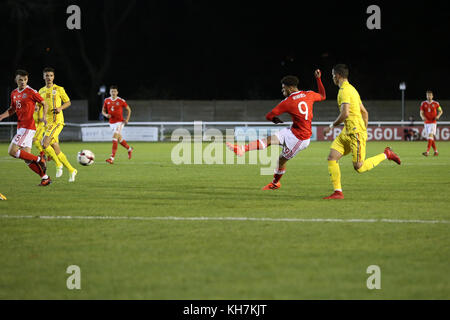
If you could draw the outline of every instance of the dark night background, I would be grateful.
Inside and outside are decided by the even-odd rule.
[[[406,99],[425,99],[425,89],[433,89],[437,100],[450,99],[448,79],[450,68],[448,46],[450,31],[450,4],[443,1],[395,1],[390,2],[370,1],[265,1],[124,1],[110,0],[102,1],[11,0],[0,2],[0,18],[2,45],[0,56],[1,73],[0,80],[2,109],[7,108],[10,90],[14,89],[13,74],[18,67],[31,72],[29,85],[38,90],[43,84],[41,72],[46,65],[56,68],[56,83],[64,86],[72,99],[89,99],[91,104],[101,103],[97,94],[100,84],[119,84],[120,95],[127,99],[281,99],[279,79],[286,74],[294,74],[300,77],[300,88],[316,88],[312,72],[318,67],[324,72],[323,79],[329,98],[335,98],[337,91],[331,80],[331,67],[337,63],[347,63],[350,68],[350,82],[355,84],[363,99],[400,99],[398,86],[401,81],[407,82]],[[381,30],[370,30],[366,27],[367,7],[373,3],[381,7]],[[75,3],[81,7],[81,30],[68,30],[66,7]]]

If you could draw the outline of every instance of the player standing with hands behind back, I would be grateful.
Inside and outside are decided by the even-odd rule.
[[[131,114],[131,110],[126,101],[118,96],[118,87],[113,84],[110,88],[110,97],[105,99],[102,110],[103,117],[109,118],[109,124],[111,129],[113,133],[113,139],[112,153],[110,158],[105,161],[113,165],[115,155],[118,147],[118,143],[128,150],[128,158],[131,159],[133,148],[129,146],[122,136],[122,130],[124,125],[128,123]],[[124,121],[123,114],[123,109],[127,109],[127,117]]]
[[[438,153],[435,142],[436,128],[436,121],[440,118],[443,113],[442,109],[438,102],[433,100],[433,93],[430,89],[426,93],[427,100],[422,102],[420,109],[420,115],[423,120],[428,142],[427,151],[422,153],[424,156],[428,156],[431,146],[434,150],[434,156],[438,156]]]

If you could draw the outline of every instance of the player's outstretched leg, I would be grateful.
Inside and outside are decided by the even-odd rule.
[[[266,148],[271,144],[264,140],[266,139],[258,139],[260,140],[251,141],[249,144],[245,145],[235,145],[228,142],[226,143],[227,147],[237,155],[239,156],[243,156],[246,152],[254,150],[262,150]]]
[[[401,163],[401,161],[399,157],[396,153],[394,153],[390,147],[386,147],[384,151],[384,155],[385,154],[387,159],[395,162],[400,165]]]

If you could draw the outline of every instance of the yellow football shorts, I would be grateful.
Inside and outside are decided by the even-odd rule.
[[[50,145],[54,144],[55,143],[59,143],[59,135],[61,132],[64,126],[64,124],[60,123],[53,123],[51,124],[50,124],[46,127],[45,136],[50,137],[51,139]]]
[[[334,149],[343,155],[346,155],[351,152],[352,154],[352,161],[355,163],[360,162],[365,160],[366,152],[366,147],[367,133],[363,132],[352,134],[347,134],[343,132],[332,142],[331,148]]]

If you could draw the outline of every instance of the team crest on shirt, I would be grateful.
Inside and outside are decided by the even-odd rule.
[[[23,100],[24,99],[28,96],[27,95],[25,92],[22,96]]]
[[[52,93],[54,95],[56,95],[57,91],[56,93],[56,90],[53,90]]]
[[[119,102],[116,102],[117,107],[119,104]]]

